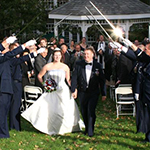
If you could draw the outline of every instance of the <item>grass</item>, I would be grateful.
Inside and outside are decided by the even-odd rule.
[[[32,127],[27,121],[22,118],[21,117],[21,121],[22,131],[20,132],[13,130],[10,131],[10,138],[6,139],[0,139],[0,150],[148,150],[150,145],[150,143],[144,143],[140,142],[145,139],[145,135],[141,133],[136,134],[135,117],[129,116],[122,116],[121,115],[119,119],[116,119],[116,115],[115,102],[108,98],[105,102],[103,102],[99,101],[96,112],[97,116],[97,118],[95,126],[95,135],[91,138],[85,135],[81,132],[73,133],[66,134],[62,136],[59,135],[55,136],[51,136],[41,133]]]

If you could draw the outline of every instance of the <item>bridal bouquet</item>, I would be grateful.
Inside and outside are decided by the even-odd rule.
[[[50,78],[48,78],[44,81],[43,85],[46,92],[48,92],[48,93],[56,90],[57,84],[54,79]]]

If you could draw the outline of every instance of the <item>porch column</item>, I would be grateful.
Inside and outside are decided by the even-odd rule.
[[[129,38],[129,34],[130,28],[133,24],[134,23],[129,23],[129,21],[128,19],[125,23],[125,25],[123,25],[125,30],[125,38],[128,39]]]
[[[57,21],[55,19],[54,21],[54,36],[57,37],[58,37],[58,26],[56,26]]]
[[[57,5],[57,0],[53,0],[53,4],[55,8]]]
[[[62,30],[62,36],[65,37],[65,32],[66,31]]]
[[[72,34],[73,33],[69,32],[69,43],[70,43],[72,39],[73,41],[72,37],[73,38]]]
[[[80,41],[80,35],[81,34],[77,33],[77,43],[81,42]]]

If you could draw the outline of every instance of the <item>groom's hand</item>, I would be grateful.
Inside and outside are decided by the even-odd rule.
[[[72,93],[72,96],[75,100],[77,97],[77,90],[76,88],[74,93]]]

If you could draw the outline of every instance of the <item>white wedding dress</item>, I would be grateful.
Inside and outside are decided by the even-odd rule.
[[[44,133],[51,135],[68,133],[77,131],[81,131],[84,127],[84,123],[83,122],[80,118],[78,107],[76,103],[71,95],[69,88],[65,82],[65,71],[63,70],[52,70],[48,71],[48,76],[49,76],[56,81],[57,85],[57,90],[50,93],[44,93],[40,96],[38,100],[33,103],[30,107],[21,114],[21,116],[27,120],[38,130]]]

